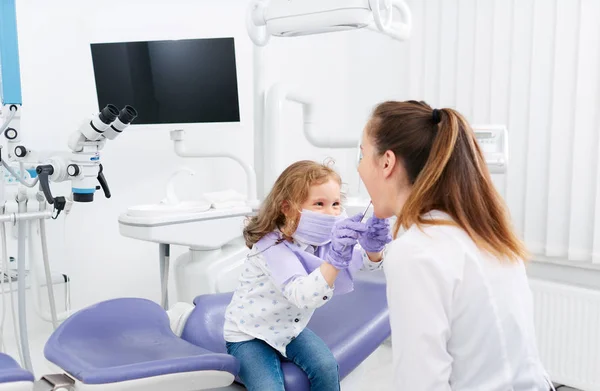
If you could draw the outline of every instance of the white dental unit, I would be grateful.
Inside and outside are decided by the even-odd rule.
[[[255,144],[264,152],[251,164],[225,150],[217,150],[206,144],[194,149],[185,146],[183,130],[173,129],[170,134],[176,154],[182,157],[229,158],[237,162],[246,173],[247,193],[245,197],[226,192],[207,194],[202,201],[180,201],[174,189],[174,179],[183,174],[193,175],[192,171],[183,168],[168,181],[166,198],[157,204],[132,206],[119,217],[119,231],[124,236],[158,244],[161,275],[161,307],[147,300],[127,298],[102,302],[72,314],[55,314],[47,251],[45,247],[44,220],[53,216],[53,212],[45,209],[46,202],[54,207],[54,216],[62,210],[68,211],[73,202],[92,202],[95,190],[102,189],[108,198],[110,193],[103,175],[99,152],[107,141],[118,136],[138,115],[134,107],[126,106],[121,110],[107,105],[101,112],[86,120],[68,141],[69,154],[50,154],[46,158],[22,145],[18,119],[21,110],[20,77],[5,59],[15,58],[18,72],[18,58],[14,0],[1,2],[0,13],[5,31],[0,36],[2,64],[4,136],[8,139],[8,159],[21,165],[21,173],[27,168],[35,168],[33,177],[19,178],[25,188],[41,185],[37,197],[41,209],[36,212],[26,212],[26,191],[20,191],[19,213],[4,214],[0,220],[19,222],[19,248],[24,247],[26,220],[40,221],[43,257],[55,331],[47,342],[44,355],[59,374],[34,377],[28,357],[26,319],[20,315],[23,369],[11,358],[0,355],[0,391],[13,390],[171,390],[240,389],[233,384],[240,366],[234,358],[224,353],[222,337],[223,311],[237,282],[238,273],[248,251],[241,237],[244,220],[253,213],[279,173],[278,167],[271,163],[282,137],[281,110],[287,100],[302,105],[305,137],[316,148],[357,148],[360,134],[338,139],[319,132],[314,119],[315,104],[309,92],[277,83],[268,89],[263,84],[265,68],[263,51],[271,36],[289,37],[367,28],[401,41],[409,39],[412,27],[410,10],[403,0],[253,0],[249,2],[246,23],[248,34],[254,45],[255,99],[254,120]],[[385,284],[376,276],[357,280],[356,293],[332,300],[330,314],[317,312],[310,326],[328,342],[340,364],[342,377],[348,375],[390,336],[385,300]],[[504,126],[476,126],[476,132],[493,173],[504,173],[508,162],[507,132]],[[190,250],[176,260],[174,268],[178,304],[169,306],[167,286],[171,245],[187,246]],[[306,390],[306,379],[292,363],[285,367],[287,390]],[[54,197],[49,183],[67,180],[72,182],[72,197]],[[365,209],[370,200],[353,199],[348,211]],[[14,80],[19,82],[19,92],[13,96],[5,92]],[[344,323],[346,328],[331,330],[331,316]],[[24,297],[19,286],[19,304],[25,306]],[[393,9],[401,15],[400,20],[393,18]],[[350,315],[343,309],[354,308]]]
[[[21,129],[20,122],[22,107],[20,69],[18,53],[15,0],[0,1],[0,90],[2,104],[0,108],[0,129],[2,139],[6,141],[6,147],[0,146],[0,160],[3,179],[0,185],[0,202],[2,209],[0,231],[2,239],[2,294],[10,293],[10,302],[13,306],[13,277],[8,278],[9,287],[5,288],[5,279],[9,274],[6,223],[13,223],[18,227],[17,280],[19,333],[15,332],[16,336],[20,335],[17,346],[24,370],[32,371],[27,330],[28,326],[26,311],[26,290],[29,284],[33,292],[33,302],[37,315],[57,328],[59,323],[70,315],[70,311],[57,312],[53,285],[60,283],[68,284],[68,276],[52,274],[50,269],[45,220],[56,219],[63,210],[67,213],[74,203],[87,203],[93,201],[96,190],[102,189],[107,199],[111,196],[107,181],[104,176],[100,153],[107,141],[115,139],[137,116],[136,109],[127,105],[121,110],[109,104],[98,113],[87,118],[82,112],[83,120],[79,128],[74,131],[66,142],[69,151],[43,151],[33,150],[24,143],[26,132]],[[51,183],[70,181],[71,189],[67,196],[54,196],[51,187]],[[38,302],[40,287],[43,283],[47,289],[50,311],[45,313]],[[31,269],[30,281],[27,281],[26,263]],[[0,361],[12,365],[7,357],[0,357]],[[13,322],[17,319],[13,307]],[[37,191],[27,191],[38,186]]]

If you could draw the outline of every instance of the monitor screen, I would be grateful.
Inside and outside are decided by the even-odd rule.
[[[226,122],[240,122],[240,117],[234,38],[210,38],[204,39],[172,40],[139,42],[101,43],[91,44],[91,49],[99,109],[110,103],[118,107],[132,106],[139,112],[134,124],[205,123]]]

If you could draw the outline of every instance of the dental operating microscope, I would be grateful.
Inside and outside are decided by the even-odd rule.
[[[36,293],[38,283],[35,263],[34,228],[39,226],[39,236],[41,240],[41,256],[43,263],[50,310],[49,314],[38,309],[37,294],[34,294],[34,305],[40,317],[53,324],[55,330],[60,322],[70,315],[69,311],[57,313],[46,238],[45,219],[51,218],[56,219],[60,213],[75,202],[80,203],[88,203],[93,201],[96,190],[102,189],[106,198],[111,198],[110,190],[104,176],[100,153],[108,140],[113,140],[121,134],[137,116],[136,110],[130,106],[125,106],[120,112],[114,105],[108,104],[99,112],[84,120],[80,126],[69,136],[67,144],[70,152],[51,153],[49,158],[43,158],[44,153],[28,148],[22,141],[22,133],[19,128],[21,104],[3,104],[0,120],[7,146],[7,156],[2,155],[2,147],[0,146],[0,170],[7,170],[19,184],[17,194],[13,200],[6,196],[4,179],[0,184],[0,199],[2,211],[0,218],[0,236],[6,236],[5,221],[17,224],[18,307],[20,338],[20,350],[23,366],[32,372],[27,333],[25,282],[25,263],[28,255],[32,278],[31,285]],[[54,196],[49,184],[70,181],[71,185],[71,194],[64,196]],[[32,200],[26,189],[39,185],[39,189]],[[6,273],[8,269],[8,262],[3,259],[2,270]],[[20,169],[17,174],[10,163],[17,163]],[[16,202],[16,207],[10,210],[8,206]],[[52,211],[47,210],[47,204],[54,206]],[[25,251],[27,240],[29,248],[27,257]],[[3,258],[7,258],[7,253],[4,247]],[[31,178],[26,178],[26,171]]]
[[[94,201],[94,191],[102,189],[106,198],[110,198],[111,194],[103,171],[103,167],[100,161],[100,152],[104,147],[107,140],[113,140],[125,130],[137,116],[137,111],[131,106],[127,105],[120,111],[112,104],[106,105],[101,111],[87,119],[69,136],[68,143],[69,153],[58,153],[48,159],[41,160],[39,152],[33,151],[22,143],[21,132],[16,126],[11,126],[10,122],[14,120],[14,112],[20,110],[20,105],[4,105],[3,114],[8,111],[8,115],[1,115],[7,123],[4,133],[7,143],[8,154],[6,159],[0,155],[0,160],[3,166],[21,183],[32,188],[38,181],[40,187],[47,202],[52,205],[57,213],[63,210],[68,201],[85,203]],[[33,167],[35,174],[30,170],[26,170],[38,177],[37,181],[27,182],[22,178],[23,172],[18,175],[6,164],[6,160],[19,163],[24,167]],[[50,182],[61,182],[71,180],[72,197],[53,196],[50,186]]]
[[[39,183],[47,202],[52,205],[58,214],[64,208],[67,201],[64,197],[54,197],[50,187],[50,182],[56,182],[71,181],[72,197],[72,202],[93,202],[95,191],[102,189],[106,198],[111,198],[110,190],[103,172],[103,167],[100,161],[100,152],[104,147],[107,140],[113,140],[122,133],[137,116],[137,111],[132,107],[127,105],[120,112],[113,104],[108,104],[98,113],[83,122],[78,129],[71,134],[68,140],[68,146],[71,151],[70,155],[60,154],[52,157],[42,164],[36,166],[35,171],[39,179]],[[25,147],[5,134],[9,141],[9,149],[11,146],[17,159],[26,159],[30,151]]]
[[[57,313],[48,253],[45,220],[51,218],[56,219],[63,209],[67,213],[73,203],[88,203],[93,201],[95,192],[101,189],[107,198],[112,197],[105,177],[100,153],[108,140],[114,140],[132,123],[138,114],[134,108],[128,105],[120,110],[112,104],[108,104],[98,112],[85,119],[77,129],[70,134],[67,141],[68,151],[54,153],[50,151],[37,151],[23,143],[24,138],[21,127],[22,107],[21,81],[15,0],[2,0],[0,5],[0,133],[6,141],[6,148],[0,145],[0,173],[9,172],[0,179],[0,236],[3,245],[1,269],[4,274],[9,270],[5,222],[11,222],[17,228],[17,288],[19,340],[17,344],[22,364],[29,371],[33,370],[29,349],[26,298],[26,261],[28,257],[31,271],[31,286],[34,293],[33,303],[38,315],[44,320],[52,323],[55,330],[58,326],[58,322],[70,316],[70,311]],[[50,313],[38,309],[38,284],[35,261],[42,257],[50,311]],[[51,189],[51,183],[70,181],[71,191],[67,196],[55,196]],[[18,183],[16,195],[6,194],[7,186]],[[33,242],[34,236],[41,240],[41,254]],[[10,291],[12,296],[12,278],[9,277]],[[33,195],[26,190],[37,187]],[[47,209],[49,203],[54,210]],[[39,227],[39,237],[35,232]]]

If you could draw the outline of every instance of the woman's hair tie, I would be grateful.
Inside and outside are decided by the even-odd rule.
[[[435,124],[439,124],[441,121],[441,114],[440,110],[436,109],[433,109],[432,115],[432,119],[434,123]]]

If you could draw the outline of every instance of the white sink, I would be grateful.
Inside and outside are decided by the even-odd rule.
[[[139,205],[128,208],[127,215],[134,217],[148,217],[150,218],[160,216],[168,216],[186,214],[195,214],[208,211],[211,207],[211,203],[207,201],[186,201],[175,204],[157,204]]]
[[[223,209],[217,209],[203,210],[196,202],[191,205],[182,205],[178,207],[166,208],[143,206],[132,207],[128,212],[119,216],[119,232],[124,236],[136,239],[159,243],[187,246],[193,249],[204,250],[218,249],[241,235],[246,217],[252,214],[252,208],[246,206]]]

